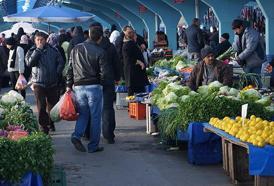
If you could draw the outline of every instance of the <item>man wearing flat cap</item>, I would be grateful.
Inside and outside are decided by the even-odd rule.
[[[233,82],[233,72],[232,67],[231,65],[227,65],[222,62],[215,59],[215,55],[213,49],[210,47],[206,47],[201,50],[201,55],[202,61],[195,66],[192,72],[189,80],[188,85],[192,90],[197,90],[199,86],[206,85],[214,81],[218,81],[223,84],[226,85],[231,86]]]

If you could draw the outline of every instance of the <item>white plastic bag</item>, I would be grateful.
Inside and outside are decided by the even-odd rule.
[[[21,74],[20,74],[16,83],[15,89],[16,88],[18,90],[25,90],[23,89],[27,88],[27,81],[23,75]]]

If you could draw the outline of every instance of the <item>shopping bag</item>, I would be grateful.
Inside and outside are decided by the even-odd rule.
[[[21,74],[20,74],[16,83],[15,89],[16,88],[18,90],[25,90],[23,89],[27,88],[27,81],[23,75]]]
[[[51,110],[50,113],[50,117],[53,122],[57,122],[61,121],[60,112],[60,108],[63,103],[64,99],[64,95],[63,95]]]
[[[60,111],[60,118],[64,120],[70,121],[74,121],[77,120],[78,116],[77,110],[76,109],[76,105],[74,95],[72,91],[71,91],[64,93],[63,103],[61,104]]]

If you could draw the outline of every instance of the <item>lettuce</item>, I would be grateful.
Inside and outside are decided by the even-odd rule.
[[[177,103],[177,99],[178,97],[174,92],[170,92],[165,98],[167,103]]]
[[[262,104],[262,105],[266,106],[270,106],[272,101],[270,96],[266,96],[256,101],[256,103]]]
[[[209,89],[208,85],[202,85],[204,86],[200,86],[197,91],[199,94],[206,95],[209,93]]]
[[[231,88],[229,91],[229,95],[232,96],[233,96],[237,97],[240,91],[234,88]]]
[[[246,101],[250,101],[254,102],[260,99],[261,98],[261,94],[256,90],[254,89],[250,89],[248,90],[244,90],[240,91],[240,99]]]
[[[227,86],[222,86],[219,91],[218,94],[221,95],[229,95],[230,88]]]
[[[215,81],[213,82],[208,85],[209,89],[210,94],[211,93],[216,92],[218,92],[223,85],[223,83],[222,85],[219,81]]]

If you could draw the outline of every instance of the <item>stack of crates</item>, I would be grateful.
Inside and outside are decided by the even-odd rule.
[[[145,120],[146,118],[146,108],[145,104],[143,104],[136,102],[133,102],[129,103],[129,117],[137,120]]]

